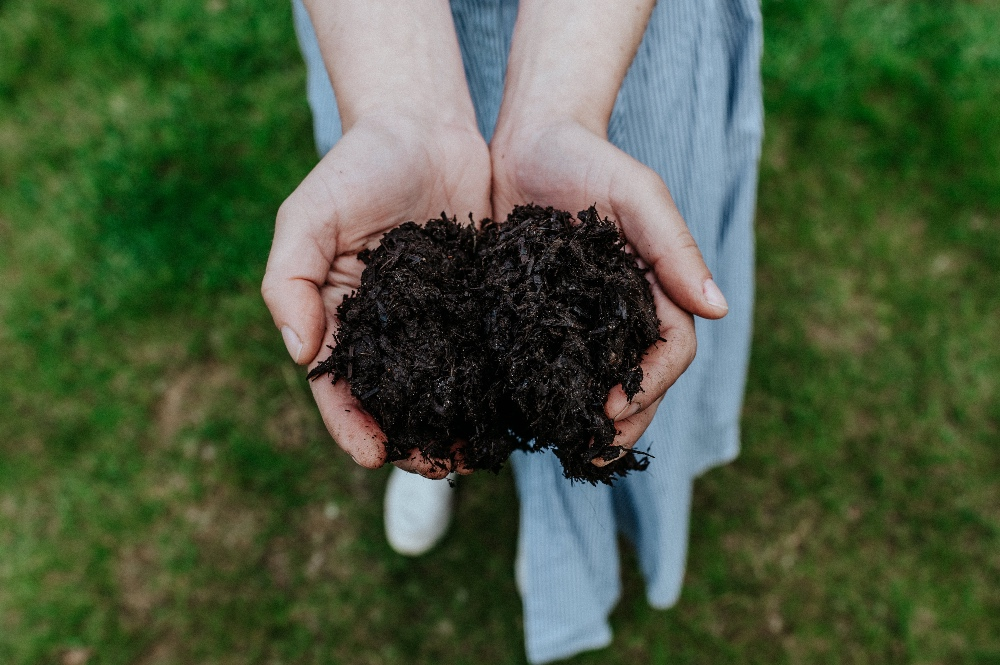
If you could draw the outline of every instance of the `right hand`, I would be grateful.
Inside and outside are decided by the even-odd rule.
[[[443,213],[463,219],[471,212],[477,220],[490,215],[490,156],[486,145],[475,126],[445,124],[434,118],[404,117],[394,113],[391,117],[367,116],[358,119],[280,207],[262,289],[263,297],[294,361],[312,367],[328,355],[326,347],[337,328],[336,309],[346,295],[358,288],[364,265],[356,257],[361,250],[375,247],[386,232],[410,219],[422,223]],[[310,386],[330,436],[360,465],[376,469],[386,463],[385,434],[352,394],[347,382],[318,379]],[[415,451],[410,458],[395,465],[431,478],[443,477],[448,471],[432,464]]]
[[[634,253],[651,269],[647,274],[660,324],[659,334],[664,341],[653,343],[640,364],[644,375],[641,392],[630,401],[620,385],[613,388],[605,401],[606,415],[614,421],[618,433],[612,444],[627,449],[633,446],[651,422],[667,390],[692,362],[697,348],[693,315],[716,320],[726,315],[729,307],[716,286],[697,246],[666,185],[656,173],[611,144],[604,135],[573,120],[527,114],[541,119],[531,123],[508,123],[500,126],[491,144],[493,159],[493,210],[496,219],[503,219],[515,204],[527,201],[573,212],[593,203],[601,215],[615,219]],[[604,467],[608,462],[598,459],[593,464]]]

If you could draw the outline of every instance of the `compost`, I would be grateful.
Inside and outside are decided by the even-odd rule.
[[[529,205],[516,207],[503,224],[485,220],[479,230],[443,216],[421,226],[409,221],[386,234],[377,248],[358,254],[366,265],[358,290],[344,299],[337,311],[340,323],[329,356],[308,374],[311,380],[329,374],[334,382],[347,379],[354,395],[385,431],[389,461],[405,460],[415,448],[433,462],[447,467],[459,460],[466,468],[498,471],[514,449],[554,451],[568,478],[610,484],[616,478],[648,466],[647,454],[613,445],[616,428],[603,409],[610,388],[621,383],[630,400],[640,391],[642,355],[660,336],[650,286],[615,225],[590,208],[574,216],[564,211]],[[597,458],[613,462],[600,468],[590,463]]]

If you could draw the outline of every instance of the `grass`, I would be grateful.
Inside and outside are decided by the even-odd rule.
[[[329,442],[300,372],[291,367],[258,294],[275,208],[314,162],[301,65],[286,4],[230,0],[113,3],[106,0],[0,1],[0,493],[0,663],[523,663],[519,601],[511,578],[517,514],[510,475],[473,477],[464,483],[454,530],[434,555],[411,561],[392,554],[381,536],[380,499],[386,473],[359,471]],[[625,565],[625,594],[613,617],[615,646],[573,660],[578,663],[1000,663],[1000,350],[1000,113],[1000,4],[993,2],[765,1],[767,129],[758,211],[758,305],[742,457],[698,481],[688,578],[679,607],[660,613],[646,607],[635,566]]]

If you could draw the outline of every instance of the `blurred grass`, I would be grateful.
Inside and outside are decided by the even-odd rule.
[[[286,4],[228,0],[113,3],[103,0],[0,1],[0,423],[0,663],[201,663],[523,663],[519,604],[511,576],[517,514],[510,477],[473,477],[463,484],[455,529],[434,555],[410,562],[390,553],[381,536],[380,497],[385,474],[360,472],[330,446],[300,373],[289,366],[258,292],[276,207],[314,162],[303,75]],[[767,0],[764,4],[767,126],[758,212],[758,307],[742,458],[698,482],[688,580],[679,607],[666,613],[648,610],[634,566],[626,566],[626,593],[613,618],[616,644],[575,663],[1000,663],[1000,351],[1000,38],[1000,3]]]

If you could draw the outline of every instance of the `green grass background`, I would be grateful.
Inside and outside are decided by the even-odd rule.
[[[464,481],[454,529],[434,555],[409,561],[390,552],[381,534],[380,503],[386,473],[360,471],[328,441],[301,372],[290,364],[258,293],[276,208],[316,160],[288,3],[247,0],[0,0],[0,664],[335,663],[522,663],[520,608],[512,577],[517,509],[509,473]],[[629,553],[623,600],[613,615],[614,647],[576,658],[574,663],[1000,663],[1000,2],[982,1],[765,0],[767,121],[758,211],[758,305],[741,459],[697,482],[688,580],[677,609],[650,611]]]

